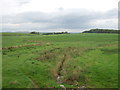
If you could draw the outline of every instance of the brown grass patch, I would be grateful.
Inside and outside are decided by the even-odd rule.
[[[46,46],[52,45],[48,42],[44,43],[46,42],[41,42],[37,43],[35,40],[36,43],[35,44],[31,44],[21,45],[13,46],[0,49],[1,50],[10,50],[15,48],[26,47],[37,46],[48,45]]]

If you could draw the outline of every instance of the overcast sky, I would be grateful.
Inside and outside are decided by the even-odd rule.
[[[118,1],[120,0],[1,0],[0,5],[1,10],[0,17],[2,17],[2,22],[0,22],[0,27],[2,27],[2,31],[6,32],[10,31],[14,32],[15,31],[32,31],[49,32],[62,31],[75,32],[79,32],[93,28],[101,28],[118,29]]]

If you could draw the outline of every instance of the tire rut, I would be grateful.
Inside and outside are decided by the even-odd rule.
[[[39,88],[38,84],[34,81],[36,80],[33,80],[33,79],[29,77],[29,78],[31,81],[34,87],[35,88]]]

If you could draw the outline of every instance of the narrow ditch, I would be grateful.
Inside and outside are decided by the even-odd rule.
[[[65,53],[64,56],[59,67],[58,68],[57,75],[58,75],[56,80],[58,84],[59,82],[59,84],[62,83],[61,77],[62,78],[63,77],[61,73],[63,69],[64,64],[66,60],[67,55]]]
[[[65,53],[63,60],[62,60],[60,65],[58,69],[58,76],[61,76],[61,71],[63,70],[63,66],[66,59],[66,55],[67,56]]]

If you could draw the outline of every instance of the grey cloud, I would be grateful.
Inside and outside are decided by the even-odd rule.
[[[11,26],[13,27],[7,26],[5,27],[4,25],[3,30],[9,29],[9,27],[12,31],[12,29],[17,29],[15,30],[19,29],[34,30],[57,29],[61,28],[66,29],[86,29],[96,27],[92,25],[90,25],[90,22],[97,20],[103,20],[108,19],[117,18],[117,13],[118,13],[117,9],[114,9],[107,12],[96,12],[84,10],[79,9],[71,10],[66,10],[62,9],[64,10],[60,10],[57,12],[51,13],[35,12],[27,12],[15,15],[9,16],[3,16],[3,21],[2,23],[20,24],[20,26]],[[100,26],[98,27],[102,27],[104,26]],[[117,28],[115,27],[114,27],[112,28]],[[111,21],[110,23],[112,23]]]
[[[16,0],[16,4],[20,6],[21,6],[25,4],[30,3],[31,0]]]
[[[20,6],[26,4],[30,2],[25,1],[27,2],[19,2],[19,4]]]

